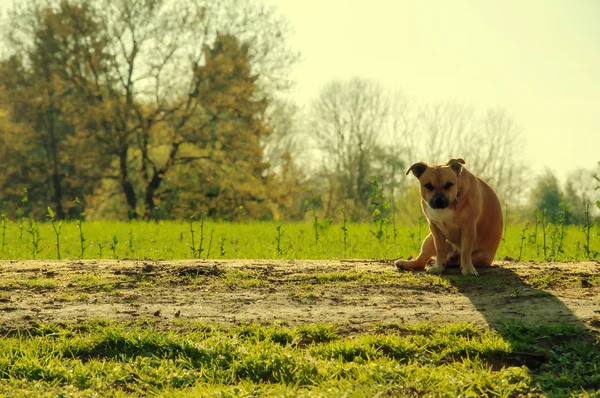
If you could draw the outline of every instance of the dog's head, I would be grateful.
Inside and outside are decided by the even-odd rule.
[[[418,162],[409,167],[406,173],[407,175],[412,171],[415,176],[419,179],[421,188],[421,196],[428,204],[433,209],[445,209],[456,200],[458,193],[458,179],[462,171],[462,166],[466,162],[461,158],[448,160],[447,164],[430,166],[423,162]]]

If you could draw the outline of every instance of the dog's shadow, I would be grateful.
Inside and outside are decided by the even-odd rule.
[[[520,276],[510,264],[505,266],[497,265],[487,268],[479,268],[480,277],[462,276],[458,268],[447,269],[442,277],[458,289],[458,292],[469,299],[473,306],[482,316],[491,328],[497,331],[513,348],[513,353],[503,358],[502,365],[519,366],[527,366],[533,376],[554,372],[556,377],[572,378],[565,386],[568,391],[595,390],[600,388],[597,378],[580,373],[571,375],[569,366],[575,366],[577,361],[592,367],[600,357],[599,341],[597,328],[599,325],[588,324],[577,316],[563,301],[548,290],[536,288],[532,280],[535,276],[529,275]],[[534,383],[542,390],[550,395],[555,393],[553,386],[544,386],[540,378]],[[573,363],[565,367],[561,357]],[[586,285],[582,281],[579,288]],[[547,272],[542,269],[541,274]]]
[[[447,269],[442,277],[448,280],[457,288],[460,293],[469,299],[476,310],[480,312],[490,326],[495,329],[505,324],[509,320],[543,324],[570,324],[585,327],[584,323],[567,307],[563,301],[546,290],[535,288],[511,268],[496,265],[488,268],[479,268],[480,277],[462,276],[458,268]]]

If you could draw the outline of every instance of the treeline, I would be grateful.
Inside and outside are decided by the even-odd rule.
[[[2,161],[0,176],[1,200],[9,214],[19,205],[26,189],[30,208],[43,212],[47,205],[52,206],[58,218],[70,217],[81,209],[72,200],[79,198],[87,214],[92,217],[145,218],[180,217],[185,208],[206,209],[214,218],[270,218],[274,207],[287,205],[278,176],[270,172],[264,153],[265,140],[274,132],[266,109],[273,108],[279,93],[289,85],[287,74],[297,55],[286,47],[287,28],[270,9],[258,2],[230,0],[206,3],[189,0],[114,1],[110,0],[39,0],[19,3],[10,11],[5,41],[10,53],[0,64],[0,157]]]
[[[591,172],[588,180],[561,189],[547,183],[548,175],[532,181],[523,148],[521,131],[509,114],[500,108],[478,113],[471,106],[455,103],[420,104],[399,92],[391,91],[376,82],[358,78],[328,83],[308,108],[301,109],[289,99],[290,72],[300,55],[288,46],[289,29],[285,20],[258,0],[224,0],[219,2],[191,0],[36,0],[17,4],[9,12],[3,44],[7,50],[0,64],[0,210],[6,215],[29,214],[40,220],[51,206],[57,218],[78,218],[83,211],[91,219],[155,219],[180,218],[203,211],[212,219],[235,220],[300,220],[315,212],[323,219],[341,219],[341,208],[350,221],[371,220],[375,213],[384,218],[393,209],[401,221],[414,221],[420,215],[418,191],[404,173],[409,164],[420,159],[434,164],[458,156],[466,158],[468,167],[493,185],[505,203],[530,215],[533,208],[569,202],[577,212],[593,201]],[[551,198],[556,188],[561,192],[558,202]],[[537,192],[524,188],[539,186]]]

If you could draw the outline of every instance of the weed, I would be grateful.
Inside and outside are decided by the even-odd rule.
[[[417,235],[412,229],[409,233],[409,237],[410,236],[413,249],[415,252],[419,250],[422,240],[422,229],[424,224],[424,220],[425,220],[423,216],[419,216],[418,221],[418,231]]]
[[[202,211],[200,214],[200,237],[199,244],[200,245],[196,246],[195,241],[195,231],[193,227],[193,223],[195,216],[196,218],[196,213],[192,214],[189,218],[189,227],[191,235],[191,243],[190,250],[191,248],[193,258],[200,258],[202,253],[204,250],[203,246],[204,240],[204,230],[207,213]]]
[[[133,239],[134,240],[133,234],[133,230],[130,229],[129,232],[129,238],[128,242],[129,248],[129,254],[132,256],[135,250],[134,247]]]
[[[50,220],[52,228],[55,234],[56,239],[57,257],[59,261],[61,259],[60,240],[60,235],[62,227],[62,221],[58,221],[58,223],[56,222],[55,215],[53,211],[50,206],[48,206],[47,211],[47,216]]]
[[[2,238],[1,251],[4,251],[6,244],[6,238],[7,222],[8,220],[4,212],[3,211],[0,215],[0,219],[2,224]]]
[[[397,239],[398,231],[397,232],[396,221],[396,203],[394,193],[395,193],[393,187],[391,193],[391,197],[392,217],[391,216],[392,223],[393,237],[394,243]]]
[[[116,235],[114,235],[111,243],[110,246],[112,253],[112,258],[114,259],[118,259],[117,252],[117,246],[119,242],[119,241]]]
[[[529,237],[529,243],[533,245],[536,249],[536,253],[539,257],[539,247],[537,243],[538,229],[538,225],[539,223],[537,215],[535,211],[534,212],[534,228],[531,235]]]
[[[190,216],[188,220],[190,233],[191,235],[191,243],[190,248],[192,252],[192,257],[195,258],[197,257],[196,253],[197,249],[195,243],[195,231],[193,227],[193,224],[194,218],[196,214],[195,213]]]
[[[37,255],[41,251],[40,244],[41,243],[39,225],[32,217],[29,221],[28,233],[31,235],[31,250],[32,258],[35,259]]]
[[[506,203],[504,204],[505,210],[503,226],[503,232],[501,240],[503,245],[505,244],[506,240],[506,236],[508,220],[508,207]]]
[[[99,242],[97,243],[98,249],[98,257],[101,258],[102,258],[103,250],[104,245],[103,242]]]
[[[344,200],[343,207],[339,210],[341,210],[343,216],[341,229],[343,232],[343,239],[344,257],[346,256],[347,248],[348,229],[347,226],[348,221],[347,214],[347,210],[346,203]]]
[[[85,253],[86,247],[85,243],[86,239],[84,235],[82,226],[83,224],[83,220],[85,216],[85,212],[81,211],[83,212],[80,212],[76,222],[77,228],[78,226],[80,245],[80,258],[83,258]],[[81,204],[78,198],[76,198],[74,202],[77,204]]]
[[[17,211],[18,220],[19,226],[19,241],[22,241],[23,235],[24,222],[28,215],[27,207],[28,199],[28,193],[26,188],[24,188],[23,193],[23,195],[21,199],[21,203]]]
[[[520,241],[520,245],[519,252],[518,261],[521,261],[524,243],[526,239],[525,233],[529,227],[529,222],[526,222],[526,223],[522,230],[521,229]]]
[[[282,255],[284,253],[283,252],[281,248],[281,239],[284,233],[284,232],[281,225],[277,225],[276,228],[277,233],[276,238],[276,251],[278,255]]]
[[[543,248],[544,258],[548,260],[547,249],[547,227],[548,223],[547,216],[547,210],[545,209],[539,210],[539,209],[535,211],[536,222],[540,224],[542,227],[543,244]]]
[[[375,226],[375,231],[371,230],[370,232],[375,236],[380,244],[385,236],[385,233],[383,229],[383,225],[388,221],[384,215],[385,209],[389,208],[389,204],[384,195],[383,190],[376,179],[371,180],[372,188],[372,192],[371,207],[373,208],[372,217],[372,222]]]
[[[206,259],[208,259],[210,255],[210,253],[213,237],[214,231],[214,227],[211,231],[208,247],[207,252]]]
[[[559,218],[560,232],[558,240],[557,248],[557,252],[562,254],[564,251],[563,249],[564,239],[566,235],[566,231],[567,219],[569,214],[569,210],[571,206],[562,202],[560,203]]]
[[[313,221],[312,225],[313,225],[314,234],[315,238],[315,245],[318,244],[319,236],[319,222],[318,217],[316,213],[316,204],[318,200],[318,198],[313,196],[310,200],[306,200],[306,203],[309,209],[312,213]]]
[[[202,253],[204,249],[203,247],[204,239],[204,230],[207,213],[205,212],[201,212],[200,215],[200,239],[198,247],[196,251],[196,258],[200,258]]]
[[[591,220],[589,207],[589,203],[587,203],[585,209],[585,223],[581,226],[585,237],[585,242],[583,247],[586,258],[591,260],[596,257],[598,253],[594,252],[591,248],[590,244],[591,230],[596,224],[595,221]]]
[[[222,235],[220,241],[220,253],[222,257],[226,255],[225,244],[226,239],[224,235]]]

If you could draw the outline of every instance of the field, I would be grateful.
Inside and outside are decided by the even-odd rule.
[[[381,229],[373,223],[348,224],[344,225],[329,222],[307,223],[219,223],[194,221],[190,224],[189,220],[178,222],[173,221],[152,223],[142,222],[83,222],[80,229],[77,222],[65,222],[55,226],[59,233],[57,247],[57,235],[51,223],[0,222],[0,259],[134,259],[165,260],[203,258],[216,259],[338,259],[360,258],[381,259],[405,258],[417,254],[423,239],[428,233],[428,226],[422,221],[413,226],[407,226],[386,224]],[[600,227],[592,223],[588,227],[544,224],[529,226],[513,224],[507,226],[496,259],[510,258],[528,261],[575,261],[600,259]]]
[[[523,226],[509,226],[494,267],[480,270],[481,277],[463,277],[456,268],[441,276],[397,271],[388,259],[413,254],[419,243],[419,225],[394,231],[388,227],[383,238],[378,240],[372,224],[348,225],[346,233],[338,224],[317,227],[310,224],[226,224],[194,223],[194,250],[189,223],[83,223],[84,253],[81,257],[81,235],[75,222],[61,225],[59,262],[56,235],[50,224],[39,224],[40,242],[35,252],[30,231],[8,222],[0,265],[0,393],[9,396],[216,396],[220,397],[283,396],[363,397],[382,396],[596,396],[600,391],[600,263],[595,259],[600,241],[596,227],[591,228],[589,247],[581,228],[565,228],[561,246],[551,227],[543,246],[543,234],[531,235],[532,227],[523,234]],[[427,233],[421,225],[421,238]]]

